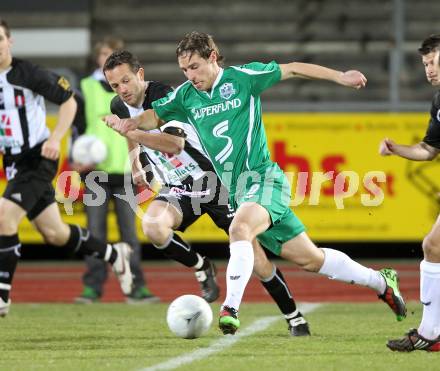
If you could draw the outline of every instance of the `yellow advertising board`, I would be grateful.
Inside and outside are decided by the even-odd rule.
[[[272,157],[287,173],[292,185],[292,208],[306,226],[309,234],[314,240],[337,241],[419,241],[429,230],[439,210],[440,180],[440,164],[436,162],[413,162],[395,157],[381,157],[378,153],[379,142],[387,136],[399,143],[412,144],[423,138],[429,118],[427,114],[344,114],[316,113],[298,114],[270,113],[263,116]],[[227,241],[224,232],[216,228],[209,218],[204,216],[186,231],[185,238],[194,241]],[[20,238],[24,243],[42,242],[41,238],[33,229],[29,222],[24,222],[20,228]],[[85,226],[86,220],[81,202],[75,202],[71,216],[64,213],[64,219],[70,223],[78,223]],[[114,212],[110,211],[108,216],[110,241],[119,239]],[[66,158],[67,146],[64,141],[60,170],[69,170]],[[57,198],[61,201],[66,190],[57,185]],[[79,188],[79,180],[69,179],[69,188]],[[6,183],[2,172],[0,178],[0,192],[4,189]],[[142,233],[138,217],[138,235],[142,242],[146,240]],[[53,125],[56,119],[50,116],[48,124]],[[60,203],[60,209],[64,212],[64,205]],[[141,205],[144,210],[148,201]]]
[[[313,192],[313,181],[309,181],[310,191],[301,203],[297,202],[293,209],[306,226],[311,237],[316,240],[337,241],[363,241],[420,240],[429,230],[438,212],[437,191],[440,192],[440,165],[436,162],[412,162],[393,156],[383,157],[378,154],[379,142],[387,136],[398,143],[409,144],[420,141],[424,136],[429,118],[428,114],[269,114],[264,117],[272,158],[287,172],[293,172],[293,196],[298,182],[298,172],[315,172],[316,177],[318,186],[320,175],[333,171],[333,178],[322,183],[321,187],[314,188],[319,191],[319,200]],[[338,172],[340,176],[339,185],[336,180]],[[381,187],[379,192],[375,185]],[[350,182],[353,188],[349,190]]]

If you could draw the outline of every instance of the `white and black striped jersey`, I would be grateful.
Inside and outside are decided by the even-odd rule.
[[[208,171],[214,173],[214,168],[205,153],[194,129],[190,124],[173,121],[164,125],[159,129],[152,130],[151,133],[164,131],[168,128],[173,127],[178,127],[183,129],[186,135],[184,150],[178,154],[168,154],[157,151],[141,145],[145,163],[145,157],[151,167],[152,175],[163,185],[167,187],[175,187],[188,186],[192,189],[192,184],[203,177]],[[111,112],[122,118],[126,118],[136,116],[146,110],[152,108],[151,103],[156,100],[165,96],[172,88],[159,82],[149,82],[142,107],[136,108],[128,105],[117,96],[112,100],[111,107]]]
[[[33,148],[47,139],[50,133],[46,123],[46,117],[45,98],[54,103],[60,105],[69,99],[73,94],[67,80],[30,62],[13,58],[10,68],[0,73],[0,150],[7,155],[20,157]]]

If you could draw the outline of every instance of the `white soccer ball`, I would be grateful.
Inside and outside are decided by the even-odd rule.
[[[92,165],[100,163],[107,158],[107,148],[104,142],[95,136],[87,134],[79,136],[73,144],[72,151],[72,158],[74,162],[79,163],[83,165]]]
[[[167,313],[167,321],[169,329],[177,336],[187,339],[193,339],[199,337],[208,331],[212,322],[213,314],[210,305],[201,297],[194,295],[184,295],[177,298],[169,305]]]

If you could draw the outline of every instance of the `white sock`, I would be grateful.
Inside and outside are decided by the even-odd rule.
[[[440,336],[440,263],[433,263],[423,260],[420,265],[420,269],[421,273],[420,278],[420,299],[423,305],[423,313],[422,320],[418,329],[418,333],[427,339],[433,340]]]
[[[108,262],[111,256],[111,255],[113,248],[111,244],[107,244],[106,253],[105,251],[104,261]]]
[[[227,289],[226,298],[222,306],[228,306],[238,310],[244,293],[245,288],[249,280],[253,270],[254,260],[254,254],[251,242],[243,240],[230,243],[230,257],[226,272],[226,281]]]
[[[328,278],[353,284],[357,284],[371,288],[379,294],[383,294],[386,288],[385,280],[378,271],[366,267],[354,261],[345,254],[339,251],[327,248],[323,248],[325,255],[324,262],[319,272],[319,273],[328,277]]]
[[[297,308],[295,311],[289,314],[285,314],[284,317],[288,320],[292,319],[298,315],[299,314],[299,310]]]

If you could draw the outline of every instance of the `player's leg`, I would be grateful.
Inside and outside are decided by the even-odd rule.
[[[294,336],[299,336],[310,335],[310,333],[307,322],[302,315],[296,308],[296,304],[285,280],[281,272],[267,257],[263,249],[255,238],[253,242],[254,254],[254,272],[260,280],[260,281],[286,318],[288,325],[289,332]],[[216,199],[210,202],[202,205],[204,209],[219,228],[224,230],[228,235],[230,225],[236,213],[230,205],[220,205]]]
[[[129,294],[132,289],[133,280],[129,264],[131,252],[131,248],[128,244],[124,243],[109,244],[92,236],[88,230],[76,225],[65,224],[61,218],[58,205],[54,202],[40,211],[35,211],[36,216],[28,214],[30,219],[38,230],[43,236],[47,243],[65,248],[82,255],[91,255],[108,262],[112,265],[113,270],[120,282],[121,288],[124,294]]]
[[[440,351],[440,216],[430,232],[425,238],[422,245],[424,254],[424,259],[420,265],[420,299],[423,306],[423,313],[421,322],[418,329],[413,329],[401,339],[390,340],[387,345],[391,350],[400,351],[426,350],[431,351]]]
[[[256,235],[266,230],[271,224],[270,216],[267,210],[255,202],[244,202],[238,208],[229,229],[230,243],[230,256],[227,267],[226,274],[226,281],[227,291],[225,300],[220,313],[219,326],[224,334],[234,334],[238,328],[240,324],[237,317],[240,304],[247,284],[253,271],[254,261],[254,254],[252,242]]]
[[[149,206],[146,213],[143,218],[142,225],[144,233],[150,240],[157,249],[161,250],[167,258],[175,260],[188,267],[194,268],[197,280],[199,281],[202,291],[202,296],[209,302],[215,301],[219,295],[219,288],[215,280],[216,270],[214,264],[207,258],[200,255],[185,241],[177,234],[173,231],[178,230],[183,231],[199,217],[194,215],[189,197],[183,197],[177,202],[172,204],[168,198],[158,196]]]
[[[129,244],[133,250],[130,261],[130,266],[134,277],[133,288],[132,292],[126,298],[128,303],[145,303],[157,301],[160,299],[152,294],[147,287],[142,268],[141,250],[141,246],[137,237],[135,221],[135,213],[130,203],[125,200],[115,196],[113,199],[121,240]],[[112,194],[114,195],[126,193],[123,186],[118,187],[112,187]]]
[[[18,236],[18,226],[23,217],[27,214],[34,208],[44,191],[45,184],[40,181],[35,182],[31,175],[31,170],[25,168],[26,162],[17,168],[15,163],[11,163],[7,157],[3,157],[5,172],[8,173],[8,168],[15,171],[9,171],[15,175],[9,180],[0,202],[0,272],[0,296],[2,299],[0,302],[0,315],[5,315],[9,312],[10,303],[9,294],[11,289],[11,285],[17,262],[20,256],[20,251],[21,245]]]
[[[420,298],[424,308],[423,313],[422,321],[418,329],[419,333],[423,336],[429,339],[437,339],[440,335],[440,218],[439,216],[430,233],[424,238],[423,245],[424,259],[421,263],[420,267],[421,273],[421,283],[420,281],[421,293]]]
[[[406,307],[403,299],[399,292],[397,275],[395,271],[391,269],[385,269],[378,271],[366,267],[354,261],[345,254],[337,250],[325,248],[320,249],[312,242],[304,231],[283,244],[280,256],[299,265],[304,270],[321,274],[333,279],[352,284],[356,284],[368,287],[372,289],[377,293],[379,297],[387,303],[395,313],[398,320],[402,320],[406,315]]]
[[[81,295],[75,298],[75,302],[87,304],[97,301],[103,294],[103,287],[108,275],[108,266],[105,261],[92,255],[85,255],[84,259],[86,264],[86,269],[83,275],[82,279],[84,287]],[[97,206],[87,205],[84,206],[87,218],[87,228],[93,236],[101,241],[107,241],[107,216],[110,197],[109,186],[104,183],[100,183],[101,189],[106,193],[102,204]],[[87,197],[94,195],[94,191],[88,187],[86,182],[84,195]]]
[[[257,240],[255,238],[253,242],[254,248],[254,271],[262,284],[276,303],[283,314],[288,324],[288,330],[292,336],[306,336],[310,335],[310,332],[308,324],[306,320],[298,309],[284,277],[282,273],[267,257],[265,252]]]
[[[21,245],[18,236],[18,227],[20,222],[26,214],[25,210],[17,204],[3,197],[0,200],[0,316],[3,317],[8,314],[11,301],[10,302],[9,296],[12,285],[12,281],[20,255],[20,251]]]

